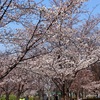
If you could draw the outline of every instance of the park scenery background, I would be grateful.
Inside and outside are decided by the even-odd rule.
[[[100,99],[100,14],[99,10],[100,6],[99,7],[100,0],[0,0],[0,100],[59,100],[84,100],[89,99],[96,100]]]

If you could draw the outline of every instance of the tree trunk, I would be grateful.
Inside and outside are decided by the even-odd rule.
[[[69,90],[66,85],[67,85],[66,82],[67,81],[65,81],[62,87],[62,93],[61,91],[62,99],[63,100],[69,100]]]
[[[69,100],[69,98],[65,95],[63,95],[61,99],[62,100]]]
[[[61,98],[61,100],[69,100],[69,98],[68,93],[62,93]]]
[[[16,96],[16,100],[19,100],[20,98],[20,96]]]
[[[50,100],[50,91],[48,89],[48,100]]]
[[[19,100],[20,98],[21,93],[19,91],[16,96],[16,100]]]
[[[41,88],[38,92],[39,98],[39,100],[43,100],[44,98],[44,90],[41,90]]]
[[[9,95],[10,94],[6,93],[6,100],[9,100]]]
[[[79,91],[77,91],[77,100],[79,100]]]

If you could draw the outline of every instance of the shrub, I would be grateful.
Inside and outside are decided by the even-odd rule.
[[[5,95],[2,95],[0,98],[0,100],[5,100]]]
[[[12,94],[11,96],[10,94],[9,100],[16,100],[16,96]]]

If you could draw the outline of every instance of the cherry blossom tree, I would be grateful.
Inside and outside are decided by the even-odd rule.
[[[1,37],[0,42],[4,44],[7,47],[4,53],[1,54],[0,61],[1,66],[0,67],[0,79],[3,79],[5,77],[13,70],[17,67],[20,68],[19,66],[29,70],[32,70],[32,73],[38,74],[47,77],[53,81],[62,93],[62,96],[64,100],[68,100],[67,95],[68,97],[69,88],[72,82],[77,75],[79,71],[89,67],[100,60],[100,36],[99,32],[100,30],[98,26],[100,21],[100,17],[99,15],[95,17],[90,14],[88,18],[81,20],[80,16],[78,15],[85,13],[84,9],[81,9],[82,4],[87,0],[64,0],[66,1],[59,0],[59,2],[56,0],[52,0],[51,4],[53,4],[48,8],[45,6],[41,6],[42,2],[37,3],[33,0],[29,1],[30,0],[26,0],[24,3],[15,1],[10,3],[11,4],[8,3],[7,9],[3,14],[3,9],[0,10],[1,14],[1,24],[2,26],[0,32],[2,33],[0,36]],[[7,24],[10,22],[15,22],[20,25],[21,25],[21,28],[15,29],[11,28],[11,26],[8,30]],[[23,83],[21,86],[23,87]],[[13,10],[12,8],[13,5]]]
[[[76,96],[78,100],[79,98],[79,94],[81,93],[82,94],[81,98],[83,98],[85,93],[84,92],[83,86],[87,85],[89,83],[93,82],[95,80],[95,76],[93,74],[91,70],[90,70],[84,69],[86,70],[82,70],[77,73],[77,75],[72,83],[70,88],[72,92],[73,91],[76,92],[77,96]]]
[[[3,79],[1,83],[3,85],[0,85],[0,90],[2,91],[1,94],[3,93],[6,97],[6,98],[4,99],[9,100],[9,98],[10,94],[14,92],[16,85],[14,81],[13,81],[8,77],[4,79]]]
[[[76,28],[72,27],[71,28],[67,27],[64,27],[64,23],[63,25],[59,27],[56,25],[57,27],[54,28],[52,27],[51,33],[54,33],[54,36],[48,40],[54,47],[55,45],[55,49],[52,50],[52,53],[46,54],[48,55],[41,56],[36,60],[38,61],[31,61],[33,65],[30,65],[31,69],[35,70],[34,71],[43,75],[46,75],[52,79],[60,90],[63,91],[67,91],[62,89],[66,87],[63,85],[67,83],[64,82],[70,83],[69,84],[67,88],[69,87],[72,81],[80,70],[91,67],[94,63],[98,62],[100,57],[99,44],[99,39],[100,35],[98,34],[99,30],[98,25],[100,20],[98,17],[92,17],[88,19],[86,19],[86,20],[83,24]],[[67,24],[66,22],[66,26],[70,24],[69,23]],[[73,25],[72,23],[71,27]],[[66,94],[66,92],[63,93]],[[98,30],[95,29],[97,29],[98,27]],[[81,26],[81,30],[80,28]]]
[[[0,21],[4,18],[5,14],[7,11],[9,7],[12,2],[12,0],[8,1],[10,0],[5,0],[1,2],[0,1],[1,6],[0,7]]]
[[[1,89],[3,94],[6,95],[6,99],[9,100],[9,96],[12,94],[14,94],[16,96],[16,100],[19,100],[20,97],[24,95],[24,96],[29,95],[30,95],[31,90],[32,91],[36,91],[39,89],[36,88],[38,83],[37,82],[35,77],[36,75],[31,72],[30,71],[25,69],[26,68],[18,68],[20,67],[16,68],[7,76],[3,79],[1,83],[0,88]]]
[[[46,54],[46,50],[43,51],[44,47],[43,46],[44,44],[42,43],[47,43],[51,36],[52,38],[51,28],[53,31],[53,27],[56,25],[59,27],[60,24],[59,21],[64,18],[65,19],[67,19],[71,13],[71,9],[78,9],[82,2],[83,1],[75,1],[71,0],[69,1],[59,2],[62,3],[58,6],[53,7],[51,8],[47,8],[44,6],[41,7],[40,4],[42,3],[41,1],[37,3],[34,0],[30,1],[27,0],[23,3],[21,0],[20,2],[11,0],[10,2],[8,1],[6,1],[2,3],[1,12],[1,25],[4,26],[6,26],[1,29],[2,34],[1,37],[1,42],[6,46],[9,50],[6,49],[6,54],[7,52],[10,56],[14,56],[14,60],[13,57],[11,57],[9,67],[4,69],[7,69],[2,73],[1,78],[1,79],[4,77],[21,62],[21,61],[32,58],[45,52]],[[11,29],[4,30],[7,26],[8,25],[6,24],[11,22],[15,22],[21,25],[22,29],[16,29],[16,31],[14,31]],[[7,9],[3,11],[3,8],[6,7],[7,5]],[[32,53],[30,53],[34,51],[36,55],[35,55]],[[25,35],[24,31],[25,33],[26,31],[27,35]],[[9,46],[13,48],[9,48],[8,47]],[[38,50],[38,55],[37,52],[37,48]],[[59,23],[58,26],[57,23],[58,23]],[[11,49],[12,49],[14,50],[12,51]],[[55,0],[54,2],[56,2]],[[35,20],[35,24],[34,22]],[[17,41],[17,45],[16,43]],[[14,53],[12,55],[11,54]],[[25,38],[26,37],[28,38]]]

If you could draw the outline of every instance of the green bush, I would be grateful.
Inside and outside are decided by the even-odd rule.
[[[0,97],[0,100],[5,100],[5,97],[7,96],[3,95]]]
[[[12,94],[9,96],[9,100],[16,100],[16,96]],[[2,95],[0,98],[0,100],[6,100],[5,97],[6,99],[6,95]]]
[[[37,96],[31,96],[30,95],[29,100],[39,100],[39,97]],[[16,100],[16,96],[12,94],[9,96],[9,100]],[[7,97],[4,95],[3,94],[0,98],[0,100],[7,100],[5,98]]]
[[[12,94],[12,95],[9,96],[9,100],[16,100],[16,96]],[[0,98],[0,100],[7,100],[5,98],[7,97],[4,95],[3,94]]]
[[[35,98],[31,96],[30,98],[29,96],[29,100],[35,100],[32,98]]]
[[[16,96],[12,94],[11,96],[10,94],[9,100],[16,100]]]

